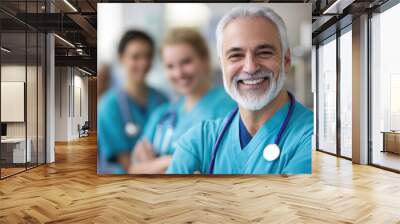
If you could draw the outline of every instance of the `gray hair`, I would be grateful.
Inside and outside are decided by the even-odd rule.
[[[284,22],[280,16],[270,8],[261,6],[247,6],[243,7],[238,7],[234,8],[229,12],[223,16],[223,17],[219,22],[217,26],[216,32],[217,46],[218,55],[221,59],[222,55],[222,47],[223,31],[228,24],[234,20],[238,18],[245,17],[261,17],[273,23],[277,28],[279,33],[282,52],[282,60],[284,57],[286,52],[289,48],[289,44],[286,27]]]

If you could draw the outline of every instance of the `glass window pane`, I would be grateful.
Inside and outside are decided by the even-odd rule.
[[[352,156],[352,32],[350,31],[340,36],[340,88],[340,106],[341,134],[341,145],[340,149],[343,156],[351,158]]]
[[[0,168],[1,178],[8,176],[45,162],[45,71],[44,67],[45,63],[45,35],[31,27],[27,27],[24,23],[12,18],[0,11],[0,17],[3,22],[0,25],[0,43],[2,48],[0,64],[1,68],[1,85],[2,101],[0,109],[2,115],[1,119],[2,129],[2,140],[0,146]],[[26,13],[41,13],[45,12],[45,0],[34,1],[0,1],[0,6],[15,15],[22,16]],[[38,21],[30,21],[35,23]]]
[[[26,160],[30,158],[29,154],[30,150],[26,151],[27,144],[26,139],[25,101],[26,81],[26,32],[3,32],[1,35],[1,47],[8,49],[7,51],[1,50],[1,57],[1,121],[4,131],[1,143],[2,178],[25,170]]]
[[[332,153],[336,153],[336,41],[335,39],[323,45],[318,48],[318,114],[318,149],[325,151]]]
[[[38,118],[38,164],[42,164],[45,163],[45,80],[45,59],[46,55],[45,50],[45,35],[39,32],[38,39],[39,37],[38,46],[38,57],[39,61],[38,66]]]
[[[400,113],[399,108],[400,84],[400,68],[398,60],[398,53],[400,49],[400,33],[392,27],[397,27],[400,20],[400,4],[399,4],[380,14],[374,15],[371,21],[372,29],[372,69],[371,86],[372,90],[371,109],[371,119],[372,123],[371,127],[372,139],[372,163],[393,169],[400,170]]]
[[[27,29],[27,66],[26,95],[27,127],[27,142],[28,146],[27,149],[30,150],[29,158],[27,163],[27,167],[30,168],[37,166],[38,162],[38,58],[38,34],[36,30],[31,29]],[[25,11],[30,14],[37,13],[39,10],[39,6],[37,1],[30,1],[32,2],[27,2],[27,6]],[[34,24],[38,22],[38,16],[31,17],[31,22]]]
[[[37,45],[38,37],[36,32],[27,32],[27,47],[28,51],[27,60],[27,79],[26,83],[27,89],[26,101],[27,105],[26,109],[27,111],[27,135],[28,149],[30,148],[31,153],[29,155],[30,157],[27,164],[28,168],[33,167],[37,165],[37,135],[38,129],[37,120],[38,112],[37,114],[38,94],[37,82],[38,80],[37,76],[38,72],[38,66],[37,68],[38,59],[38,52]]]

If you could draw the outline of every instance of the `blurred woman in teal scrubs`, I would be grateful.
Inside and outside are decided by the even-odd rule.
[[[147,74],[150,69],[154,50],[154,44],[152,39],[145,33],[141,31],[133,30],[125,33],[120,42],[118,49],[119,58],[124,72],[124,81],[121,89],[110,89],[101,97],[99,105],[98,128],[99,166],[99,173],[125,173],[130,165],[130,154],[141,134],[148,120],[150,112],[168,100],[164,96],[154,89],[145,84],[145,79]],[[113,168],[109,169],[107,168],[110,163]]]
[[[146,128],[142,139],[135,147],[130,173],[163,173],[167,168],[171,160],[171,156],[174,152],[174,144],[179,138],[183,134],[194,125],[204,120],[216,119],[224,116],[228,113],[233,110],[236,104],[225,92],[223,88],[219,88],[213,87],[211,71],[211,66],[210,55],[205,41],[199,33],[193,29],[183,28],[177,28],[168,33],[163,43],[162,54],[167,77],[176,91],[183,96],[177,103],[168,103],[159,107],[154,111]]]

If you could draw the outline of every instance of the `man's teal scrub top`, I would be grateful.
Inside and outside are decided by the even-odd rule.
[[[184,98],[175,104],[169,103],[161,106],[152,114],[148,124],[144,132],[143,137],[149,141],[153,146],[155,152],[159,155],[171,155],[174,151],[174,143],[190,128],[204,120],[210,120],[224,117],[236,107],[236,103],[227,95],[223,88],[214,88],[209,90],[189,112],[184,111],[184,104],[185,100]],[[173,121],[175,116],[175,122]]]
[[[126,97],[128,108],[129,108],[132,122],[139,127],[139,133],[133,137],[128,136],[125,132],[125,123],[123,117],[120,103],[118,98],[122,90],[112,89],[107,92],[101,99],[99,104],[98,121],[98,145],[100,154],[109,162],[116,162],[118,155],[131,152],[134,146],[141,135],[149,118],[149,114],[157,107],[167,101],[167,98],[156,90],[149,88],[147,103],[143,108],[135,102],[131,97]]]
[[[292,116],[284,132],[281,140],[279,146],[281,150],[280,155],[275,161],[266,161],[263,156],[263,150],[269,144],[273,144],[278,134],[280,128],[288,112],[289,107],[289,103],[286,104],[275,113],[257,132],[243,149],[241,148],[239,132],[239,113],[236,114],[223,137],[216,156],[214,170],[214,174],[310,174],[312,170],[312,146],[311,144],[313,132],[313,115],[311,111],[296,101]],[[197,171],[207,175],[212,155],[212,150],[223,127],[224,119],[219,119],[214,121],[205,121],[193,128],[181,137],[176,146],[176,150],[171,164],[167,171],[170,174],[191,174]]]

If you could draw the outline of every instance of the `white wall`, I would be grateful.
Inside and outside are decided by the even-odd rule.
[[[30,67],[26,68],[25,65],[2,65],[1,68],[1,81],[12,81],[25,82],[26,69],[28,69],[28,71],[32,69],[32,67]],[[10,137],[25,137],[25,123],[23,122],[12,122],[7,124],[7,136]],[[1,108],[1,110],[7,110],[7,108]]]
[[[24,96],[25,90],[25,82],[7,82],[1,81],[1,108],[6,108],[1,110],[1,122],[24,122],[24,110],[25,94]],[[35,107],[36,109],[36,104]]]
[[[316,80],[317,82],[316,74],[317,76],[316,67],[316,55],[317,51],[316,46],[312,46],[312,58],[311,62],[312,78],[312,83],[311,87],[313,94],[313,101],[316,102],[317,96],[317,85]],[[312,141],[312,149],[315,150],[316,148],[316,141],[317,143],[316,135],[317,131],[315,130],[317,129],[316,125],[317,117],[316,119],[317,114],[316,112],[317,106],[315,102],[313,105],[314,116],[313,120],[314,124],[313,134]]]
[[[8,65],[1,65],[1,81],[5,81],[5,82],[9,81],[14,82],[14,81],[21,82],[26,82],[25,77],[27,71],[29,75],[35,73],[36,75],[36,67],[22,65],[10,64]],[[25,137],[25,130],[26,122],[7,122],[7,137]],[[26,90],[33,90],[27,92],[27,98],[28,96],[27,102],[28,104],[33,101],[33,98],[36,98],[36,89],[30,89],[32,88]],[[36,114],[28,113],[27,116],[29,122],[36,120]],[[31,128],[34,125],[30,124],[27,128]],[[6,110],[9,108],[1,108],[1,110]],[[35,105],[30,105],[36,108],[36,103]],[[28,135],[30,133],[28,129]],[[33,84],[36,85],[36,82]],[[33,83],[28,83],[31,84]]]
[[[68,73],[69,69],[66,67],[56,67],[55,72],[55,129],[55,141],[66,141],[68,138],[68,128],[67,121],[69,116],[68,111],[68,106],[69,108],[68,102],[69,98],[68,93],[69,82],[70,84]]]
[[[75,90],[73,94],[75,94],[73,97],[75,101],[74,102],[75,106],[74,107],[75,112],[72,120],[71,121],[71,132],[72,138],[77,138],[79,134],[77,128],[78,124],[83,125],[85,121],[88,121],[88,77],[86,76],[84,77],[80,75],[84,73],[75,74],[77,70],[75,70],[74,81],[74,90]],[[77,90],[80,90],[80,99],[78,98],[79,94]],[[79,107],[80,105],[81,107],[81,112],[80,114]],[[78,100],[82,101],[79,104]]]
[[[23,138],[27,136],[31,143],[30,147],[32,152],[32,161],[36,163],[36,157],[39,158],[39,163],[44,163],[44,159],[45,141],[44,137],[45,133],[44,101],[45,97],[44,82],[44,76],[41,66],[34,66],[22,64],[5,64],[1,66],[1,82],[24,82],[26,86],[26,104],[22,102],[24,105],[19,110],[20,113],[26,114],[26,119],[22,122],[6,122],[7,126],[7,137],[12,138]],[[2,112],[14,113],[11,111],[6,110],[14,110],[10,107],[5,107],[1,107]],[[21,94],[24,94],[24,90],[19,90]],[[2,95],[2,98],[7,96]]]
[[[55,135],[55,141],[67,141],[79,138],[78,137],[78,124],[83,125],[88,119],[88,78],[76,68],[66,67],[56,67],[55,100],[55,124],[56,128]],[[81,105],[82,113],[80,113],[79,106],[76,105]],[[79,102],[79,98],[80,98],[81,102]]]

